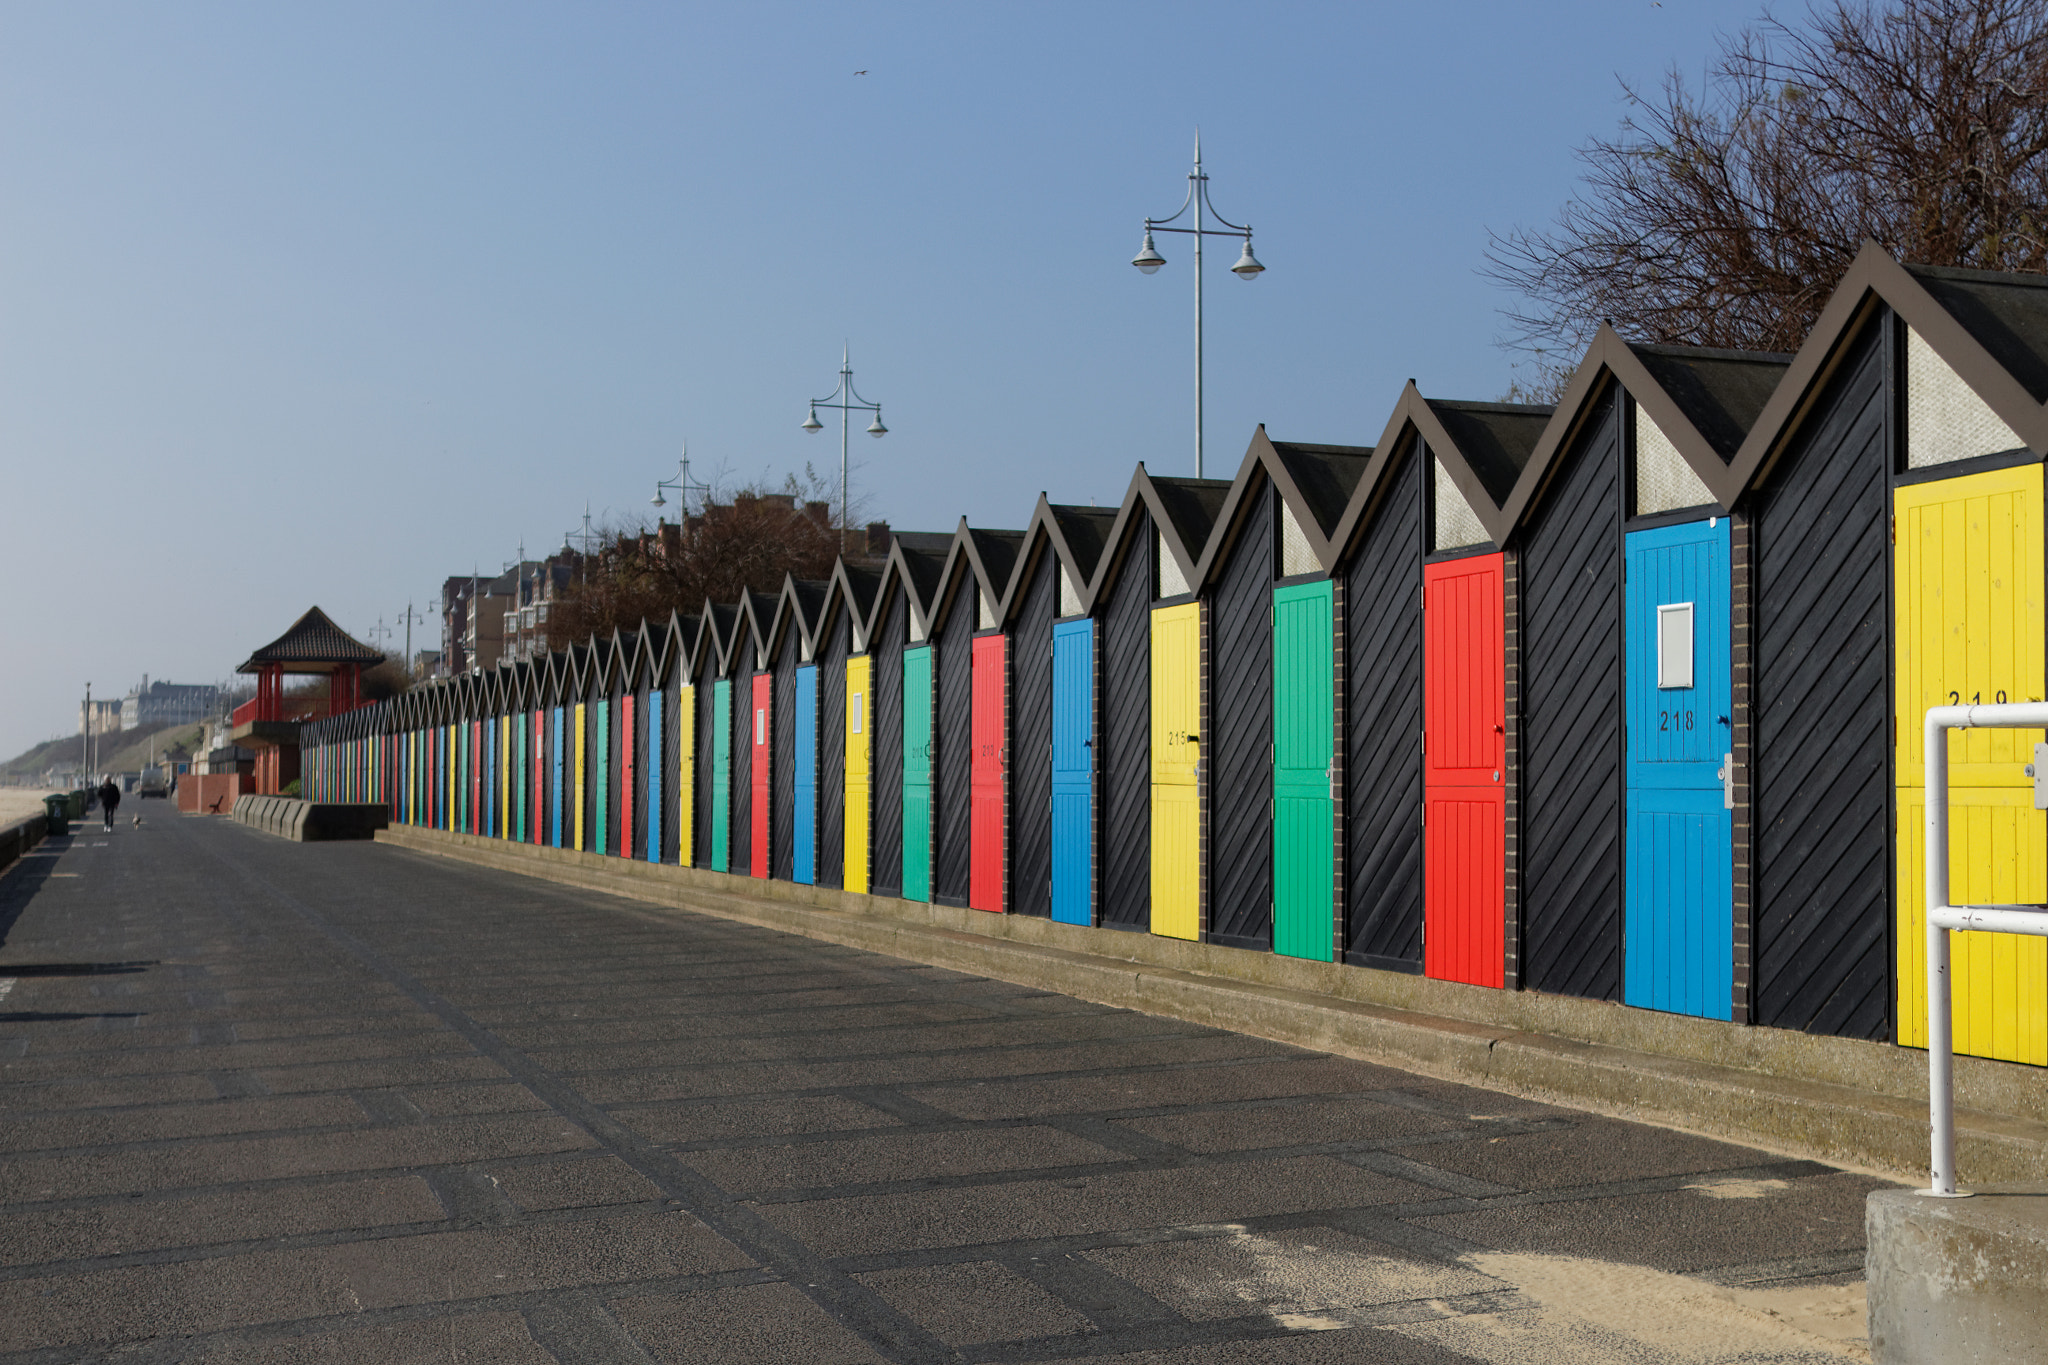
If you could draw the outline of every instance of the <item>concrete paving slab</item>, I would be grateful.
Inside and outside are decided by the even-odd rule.
[[[0,1164],[0,1365],[110,1356],[146,1362],[442,1359],[597,1361],[1411,1361],[1429,1365],[1690,1359],[1667,1338],[1683,1327],[1753,1363],[1854,1358],[1854,1344],[1822,1332],[1853,1305],[1864,1179],[1746,1149],[979,976],[361,844],[292,844],[225,823],[194,820],[54,856],[98,859],[91,878],[0,879],[0,966],[142,963],[110,972],[21,973],[0,1019]]]

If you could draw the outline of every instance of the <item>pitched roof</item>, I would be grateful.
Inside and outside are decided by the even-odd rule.
[[[1709,478],[1709,487],[1725,507],[1762,476],[1797,434],[1852,340],[1879,302],[1889,305],[2032,451],[2048,454],[2048,277],[1902,265],[1875,243],[1866,241],[1719,481]]]
[[[1618,382],[1666,436],[1683,459],[1718,498],[1717,484],[1786,372],[1792,357],[1778,354],[1630,343],[1603,323],[1571,378],[1504,507],[1509,526],[1519,525],[1537,505],[1559,459],[1569,450],[1610,383]]]
[[[238,673],[252,673],[268,665],[284,665],[286,672],[329,673],[337,666],[356,664],[368,666],[383,662],[385,656],[350,636],[339,627],[317,605],[310,608],[281,636],[258,649],[237,669]]]
[[[1219,515],[1222,523],[1231,529],[1252,503],[1251,497],[1257,477],[1266,477],[1293,512],[1323,570],[1333,569],[1340,547],[1333,538],[1346,509],[1371,466],[1372,447],[1364,447],[1272,441],[1262,424],[1258,425]],[[1205,548],[1199,570],[1205,583],[1216,575],[1228,536],[1216,535]]]
[[[1020,557],[1017,577],[1030,562],[1030,549],[1035,537],[1043,536],[1067,574],[1084,613],[1093,611],[1093,586],[1119,513],[1115,509],[1050,504],[1042,492],[1024,534],[1025,553]],[[1011,603],[1023,589],[1021,583],[1013,581],[1005,596]]]

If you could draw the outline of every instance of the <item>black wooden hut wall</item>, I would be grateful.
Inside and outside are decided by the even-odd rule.
[[[1422,607],[1425,483],[1430,455],[1412,436],[1392,459],[1343,571],[1346,704],[1345,795],[1346,922],[1344,960],[1350,964],[1418,974],[1422,971],[1423,894]]]
[[[870,623],[871,692],[868,724],[872,733],[871,764],[871,814],[870,889],[874,894],[896,896],[902,892],[903,821],[902,792],[903,736],[902,709],[903,653],[907,640],[910,611],[901,584],[885,580],[879,594],[879,619]]]
[[[644,625],[638,647],[639,663],[635,670],[632,689],[634,717],[631,734],[627,737],[632,747],[634,772],[633,818],[626,853],[637,861],[645,858],[649,823],[650,757],[658,758],[660,751],[659,738],[653,734],[650,723],[649,700],[653,690],[652,679],[658,659],[659,637],[652,623]]]
[[[819,806],[815,838],[814,885],[837,888],[844,884],[845,718],[846,667],[851,637],[846,599],[836,582],[824,608],[828,614],[821,639],[814,648],[819,718],[817,756],[817,795]]]
[[[1890,311],[1878,308],[1847,345],[1842,361],[1786,451],[1751,492],[1754,770],[1752,776],[1755,911],[1753,1019],[1760,1024],[1866,1039],[1891,1037],[1890,630],[1888,539],[1890,454],[1895,423]]]
[[[793,880],[794,870],[795,769],[794,752],[796,733],[796,674],[801,652],[800,624],[791,608],[794,604],[786,594],[781,632],[773,657],[773,680],[771,684],[771,739],[770,806],[772,814],[772,830],[770,840],[770,876],[780,880]]]
[[[1010,890],[1007,904],[1013,913],[1045,917],[1051,914],[1051,825],[1052,625],[1058,606],[1059,561],[1048,539],[1041,535],[1032,559],[1028,560],[1009,646],[1012,696],[1010,740]]]
[[[622,648],[614,647],[605,693],[609,701],[606,740],[608,752],[606,779],[600,795],[605,811],[605,842],[601,851],[615,854],[619,848],[622,820],[626,813],[623,784],[626,732],[623,723],[622,697],[629,695],[628,676],[630,658]]]
[[[1098,790],[1099,921],[1102,926],[1141,932],[1150,929],[1150,637],[1155,532],[1148,512],[1137,502],[1125,530],[1120,558],[1112,563],[1101,610],[1097,702],[1099,715]]]
[[[1270,949],[1272,942],[1272,645],[1275,499],[1271,480],[1261,471],[1254,475],[1258,486],[1242,508],[1233,535],[1210,578],[1208,636],[1208,715],[1202,740],[1205,760],[1215,764],[1208,788],[1209,941],[1235,947]]]
[[[977,624],[976,583],[963,558],[958,562],[950,592],[940,598],[940,616],[933,634],[936,644],[937,704],[935,717],[933,795],[935,810],[935,836],[932,863],[933,901],[946,905],[967,906],[970,893],[972,647]]]
[[[1620,998],[1622,982],[1623,860],[1623,435],[1628,406],[1618,384],[1609,383],[1526,515],[1519,532],[1520,721],[1522,788],[1519,802],[1521,935],[1523,985],[1546,992],[1609,1000]]]
[[[596,703],[608,694],[609,679],[606,675],[606,661],[600,648],[592,648],[586,652],[585,674],[578,698],[584,709],[584,725],[581,737],[584,767],[583,816],[583,848],[589,850],[597,847],[597,820],[605,798],[604,784],[597,781],[598,729]],[[565,781],[573,779],[573,774],[565,774]]]
[[[752,688],[759,658],[751,621],[744,612],[735,625],[735,639],[728,665],[732,696],[730,723],[730,814],[728,822],[730,837],[730,871],[740,875],[752,874]]]

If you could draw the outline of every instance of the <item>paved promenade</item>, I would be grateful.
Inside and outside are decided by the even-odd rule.
[[[1863,1197],[1881,1182],[1824,1167],[760,930],[365,844],[292,845],[219,820],[178,819],[152,801],[143,825],[51,842],[0,880],[0,1362],[21,1362],[940,1362],[944,1361],[1565,1363],[1858,1360]]]

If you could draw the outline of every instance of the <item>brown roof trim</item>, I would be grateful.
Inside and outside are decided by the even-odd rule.
[[[1554,472],[1555,463],[1574,445],[1608,386],[1616,382],[1652,419],[1716,498],[1724,514],[1729,508],[1715,482],[1727,473],[1729,463],[1641,358],[1644,353],[1672,357],[1682,363],[1689,352],[1709,361],[1741,361],[1785,370],[1792,358],[1768,354],[1662,346],[1635,347],[1604,322],[1576,369],[1503,509],[1510,529],[1520,526],[1538,504]]]
[[[1718,483],[1710,480],[1709,486],[1724,507],[1761,479],[1798,432],[1840,362],[1843,351],[1880,302],[1891,307],[2034,452],[2048,454],[2048,406],[2034,399],[2027,389],[1952,312],[1942,305],[1913,274],[1873,241],[1866,241],[1788,368],[1787,373]]]
[[[1103,561],[1109,557],[1120,510],[1049,503],[1042,491],[1024,533],[1024,551],[1019,555],[1008,597],[1014,608],[1040,538],[1049,546],[1079,596],[1083,613],[1092,613],[1094,605],[1093,585]]]
[[[1411,379],[1403,388],[1365,472],[1331,540],[1341,550],[1348,550],[1361,523],[1374,511],[1389,468],[1402,453],[1412,432],[1439,460],[1496,547],[1504,545],[1513,524],[1504,504],[1530,463],[1530,457],[1555,411],[1547,405],[1521,405],[1425,399]],[[1470,425],[1487,429],[1503,447],[1498,454],[1516,469],[1515,477],[1498,502],[1479,472],[1476,462],[1445,424],[1446,415],[1468,420]]]
[[[1373,448],[1272,441],[1263,423],[1257,426],[1205,545],[1196,575],[1188,580],[1198,591],[1208,586],[1219,572],[1227,547],[1234,545],[1240,520],[1249,508],[1256,489],[1255,475],[1269,480],[1293,512],[1322,571],[1334,570],[1340,545],[1334,534],[1342,524],[1346,501],[1364,483],[1372,465]],[[1338,462],[1332,488],[1315,490],[1315,496],[1303,485],[1303,472],[1296,467],[1306,457]],[[1347,478],[1351,488],[1342,487]]]

